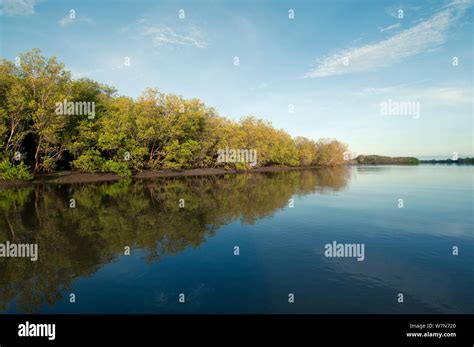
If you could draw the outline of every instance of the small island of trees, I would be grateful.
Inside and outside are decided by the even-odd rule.
[[[420,162],[418,158],[412,157],[392,157],[376,155],[360,155],[354,159],[357,164],[368,165],[418,165]]]

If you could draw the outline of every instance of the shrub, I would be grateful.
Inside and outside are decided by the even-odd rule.
[[[119,162],[112,160],[106,160],[102,166],[101,171],[104,172],[108,172],[115,173],[121,176],[130,176],[133,174],[132,173],[127,163],[123,162]]]
[[[199,149],[199,143],[193,140],[188,140],[185,142],[180,144],[178,140],[173,140],[169,145],[165,147],[166,156],[164,165],[166,169],[178,170],[183,169],[187,169],[192,167],[193,159],[198,151]]]
[[[22,162],[17,165],[12,164],[8,159],[3,159],[0,163],[0,178],[10,180],[16,179],[25,180],[31,180],[33,177],[32,173],[29,171],[29,167]]]
[[[80,155],[77,159],[73,161],[73,167],[85,172],[91,172],[100,171],[105,161],[101,156],[100,152],[96,150],[87,150],[84,154]]]

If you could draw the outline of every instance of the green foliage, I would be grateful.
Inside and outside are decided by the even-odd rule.
[[[28,166],[22,162],[17,165],[12,164],[8,159],[3,159],[0,163],[0,178],[3,179],[12,180],[16,179],[23,180],[30,180],[34,177],[29,170]]]
[[[347,146],[336,140],[332,139],[321,139],[316,142],[316,156],[315,161],[316,165],[325,166],[329,166],[338,165],[344,162],[344,154],[347,150]]]
[[[186,169],[191,167],[190,162],[191,164],[196,152],[199,148],[199,143],[193,140],[189,140],[181,144],[176,140],[175,140],[165,147],[166,156],[165,157],[164,165],[166,169]]]
[[[105,159],[101,157],[100,152],[96,150],[88,150],[81,154],[77,159],[72,162],[72,166],[84,172],[93,172],[100,171],[105,161]]]
[[[145,169],[167,169],[178,170],[219,167],[229,169],[250,169],[265,166],[309,166],[313,165],[330,166],[343,163],[343,156],[346,146],[335,140],[323,140],[315,141],[299,137],[295,139],[284,131],[274,128],[269,122],[250,116],[245,117],[237,122],[219,116],[215,110],[207,106],[197,99],[185,99],[180,96],[162,93],[155,89],[148,89],[136,99],[116,95],[116,90],[89,79],[72,79],[70,73],[54,57],[45,59],[37,49],[20,55],[20,65],[7,60],[0,61],[0,151],[12,159],[17,151],[29,153],[29,162],[13,167],[4,167],[4,177],[26,177],[27,169],[24,165],[30,165],[35,173],[55,170],[67,160],[72,168],[86,172],[112,172],[129,177],[133,171]],[[218,162],[218,151],[227,149],[257,152],[256,162],[242,161]],[[94,103],[94,116],[58,113],[58,104],[65,102]]]
[[[373,165],[418,165],[420,162],[418,158],[412,157],[391,157],[375,155],[359,155],[355,160],[358,164]]]
[[[120,162],[112,160],[108,160],[103,163],[101,170],[103,172],[115,173],[121,176],[128,177],[126,176],[131,176],[132,173],[127,163],[123,162]]]

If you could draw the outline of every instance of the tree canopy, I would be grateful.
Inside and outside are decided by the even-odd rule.
[[[275,129],[270,123],[252,116],[247,116],[238,121],[219,116],[216,110],[197,99],[188,99],[172,94],[166,94],[154,89],[147,89],[136,99],[118,95],[115,89],[87,78],[73,79],[70,72],[55,57],[49,58],[43,57],[38,49],[20,55],[16,63],[3,59],[0,63],[0,176],[7,179],[16,178],[31,178],[33,173],[72,169],[88,172],[112,172],[126,176],[143,169],[176,170],[203,168],[247,169],[265,166],[297,166],[336,165],[343,162],[346,145],[334,139],[323,139],[316,141],[301,137],[293,138],[283,130]],[[218,151],[226,148],[255,150],[258,156],[256,166],[246,162],[223,162],[217,160]],[[93,114],[58,112],[58,105],[75,103],[81,107],[89,103],[93,105]]]

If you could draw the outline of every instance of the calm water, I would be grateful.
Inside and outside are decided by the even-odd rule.
[[[261,174],[246,174],[215,177],[180,178],[79,185],[45,185],[0,191],[0,242],[39,243],[39,260],[35,262],[22,258],[0,258],[0,312],[87,313],[474,313],[474,288],[473,167],[423,165],[411,167],[398,166],[338,168],[329,170],[311,170]],[[335,241],[342,243],[364,243],[366,259],[324,257],[324,246]],[[69,303],[69,293],[76,293],[76,304]],[[397,293],[404,293],[404,304],[397,303]],[[177,302],[179,293],[185,293],[185,304]],[[296,295],[294,304],[288,304],[288,293]],[[70,198],[76,199],[76,209],[69,208]],[[459,256],[452,255],[453,246],[459,247]],[[124,255],[125,246],[131,247],[131,255]],[[234,246],[240,247],[240,255],[234,255]],[[185,208],[179,208],[179,199],[184,199]],[[398,208],[398,199],[403,199],[404,208]],[[289,208],[290,198],[295,207]]]

